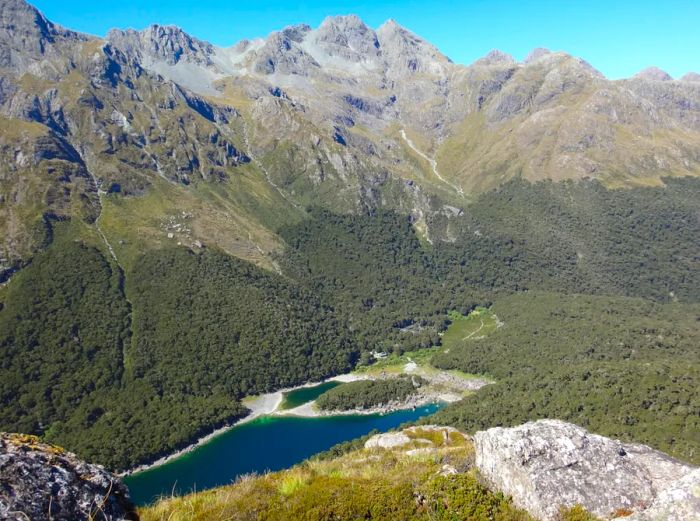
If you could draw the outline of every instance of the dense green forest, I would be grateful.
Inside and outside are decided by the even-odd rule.
[[[18,274],[9,286],[4,307],[0,313],[0,341],[2,377],[0,381],[0,402],[3,427],[22,432],[35,432],[51,428],[56,418],[68,418],[82,399],[97,392],[118,389],[124,370],[122,355],[129,331],[128,307],[122,292],[120,274],[115,272],[98,250],[67,240],[38,255],[27,269]]]
[[[59,223],[51,244],[0,290],[0,429],[36,433],[91,460],[119,469],[156,458],[245,413],[239,398],[347,371],[375,350],[402,351],[439,344],[451,309],[465,314],[478,305],[491,306],[506,325],[487,339],[436,357],[436,365],[492,375],[499,383],[441,412],[436,419],[471,429],[553,415],[570,419],[598,431],[644,441],[696,462],[698,455],[698,308],[700,297],[700,180],[667,180],[666,187],[608,191],[596,182],[530,184],[516,180],[477,198],[453,226],[454,241],[427,245],[418,240],[409,217],[381,210],[355,215],[339,215],[311,208],[309,219],[279,231],[288,247],[278,260],[284,275],[272,274],[212,249],[194,253],[183,247],[148,251],[125,274],[99,250],[63,236]],[[436,218],[429,224],[437,229],[445,224]]]
[[[524,181],[514,180],[487,194],[480,196],[467,210],[465,231],[455,243],[436,249],[439,265],[452,272],[450,280],[486,288],[543,289],[567,292],[628,295],[666,301],[676,298],[685,301],[700,301],[700,221],[697,216],[700,192],[700,182],[693,178],[665,179],[665,186],[622,190],[608,190],[596,181],[554,183],[550,181],[531,184]]]
[[[398,377],[373,380],[360,380],[346,383],[328,390],[317,398],[316,405],[322,410],[340,410],[367,409],[386,404],[392,401],[402,401],[417,391],[424,382],[420,377],[410,377],[405,374]]]
[[[498,382],[440,411],[427,421],[453,425],[471,432],[493,426],[520,424],[530,420],[551,417],[568,420],[601,434],[648,444],[685,460],[700,464],[700,351],[698,347],[700,305],[660,304],[636,298],[606,297],[528,292],[501,298],[492,307],[505,324],[486,339],[471,341],[435,355],[431,362],[438,367],[493,375]]]
[[[342,324],[313,294],[280,277],[271,275],[251,265],[216,252],[193,253],[183,248],[146,254],[134,270],[130,280],[134,288],[133,302],[136,309],[133,326],[138,341],[132,345],[134,377],[152,376],[164,393],[173,392],[206,396],[218,391],[236,397],[269,391],[327,377],[352,368],[358,355]]]
[[[478,305],[488,305],[499,295],[532,289],[571,293],[636,296],[662,301],[700,302],[700,222],[697,218],[700,182],[694,179],[669,179],[665,188],[643,188],[609,191],[596,182],[564,183],[512,181],[484,195],[471,204],[461,222],[461,231],[453,242],[442,242],[429,249],[421,245],[408,217],[380,210],[364,215],[338,215],[322,209],[311,209],[311,219],[280,231],[289,246],[280,261],[289,275],[310,289],[346,318],[362,350],[375,348],[409,350],[437,343],[437,332],[444,327],[448,310],[456,309],[464,314]],[[403,335],[398,327],[416,323],[426,326],[418,335]]]
[[[0,315],[0,346],[2,350],[1,407],[2,430],[40,433],[53,442],[119,469],[166,454],[216,427],[245,414],[240,398],[349,370],[358,356],[331,313],[311,294],[282,279],[243,262],[215,252],[196,254],[182,248],[145,254],[130,277],[132,314],[121,288],[121,279],[98,250],[70,241],[57,241],[10,284],[10,295]]]

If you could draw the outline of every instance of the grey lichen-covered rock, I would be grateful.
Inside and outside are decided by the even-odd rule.
[[[627,518],[628,521],[700,521],[700,469],[696,469],[689,474],[674,482],[660,493],[648,509]]]
[[[389,433],[384,433],[373,436],[365,442],[364,448],[368,449],[377,448],[389,449],[402,446],[411,442],[410,438],[405,434],[401,432],[391,432]]]
[[[405,446],[412,442],[427,443],[431,447],[421,447],[408,451],[407,454],[418,454],[422,451],[429,450],[441,444],[450,445],[453,439],[465,440],[465,435],[453,427],[448,426],[426,425],[421,425],[407,428],[399,432],[380,433],[369,438],[365,443],[364,448],[367,449],[379,448],[386,449],[392,449]]]
[[[579,504],[596,516],[607,517],[620,509],[638,512],[645,510],[667,489],[677,480],[690,473],[694,469],[644,445],[627,444],[587,432],[584,428],[556,420],[542,420],[511,428],[495,428],[476,433],[474,437],[477,467],[485,479],[495,488],[513,497],[514,503],[544,521],[556,519],[561,507],[568,507]]]
[[[96,521],[137,520],[138,516],[129,498],[128,490],[118,477],[107,471],[103,467],[86,463],[58,447],[43,443],[35,436],[1,433],[0,438],[0,519],[23,520],[35,520],[50,519],[54,521],[91,519]]]

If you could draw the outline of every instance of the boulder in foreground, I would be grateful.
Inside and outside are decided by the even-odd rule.
[[[91,519],[97,521],[138,520],[134,507],[129,498],[128,490],[118,477],[98,465],[88,464],[58,447],[43,443],[36,436],[0,433],[0,519],[33,520],[50,519],[54,521]]]
[[[512,496],[515,505],[528,511],[537,518],[547,521],[556,519],[561,508],[579,504],[593,514],[602,518],[610,518],[617,514],[635,512],[638,520],[665,519],[700,519],[700,493],[697,470],[644,445],[624,443],[590,433],[581,427],[556,420],[542,420],[511,428],[494,428],[476,433],[474,439],[477,466],[481,474],[494,488]],[[661,517],[655,516],[656,510]]]

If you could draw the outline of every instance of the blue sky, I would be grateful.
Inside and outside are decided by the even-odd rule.
[[[34,4],[53,21],[70,28],[102,36],[111,27],[140,29],[152,23],[175,24],[197,37],[222,46],[229,46],[244,38],[263,36],[284,26],[304,22],[316,27],[328,15],[355,13],[373,28],[390,17],[431,42],[456,62],[468,64],[493,48],[498,48],[521,60],[533,48],[538,46],[565,51],[585,59],[611,79],[627,77],[648,66],[657,65],[676,78],[689,71],[700,72],[700,0],[590,0],[586,1],[546,0],[469,0],[460,2],[447,0],[380,0],[361,2],[314,0],[291,2],[268,0],[231,1],[221,0],[120,0],[112,1],[78,0],[34,0]]]

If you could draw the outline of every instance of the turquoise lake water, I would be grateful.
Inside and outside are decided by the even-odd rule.
[[[182,494],[195,490],[201,490],[231,483],[237,476],[252,472],[274,471],[290,467],[316,453],[326,450],[336,444],[362,436],[373,430],[386,431],[402,424],[436,412],[441,406],[430,405],[411,410],[399,411],[383,415],[360,415],[311,418],[291,417],[262,417],[231,429],[192,451],[163,465],[125,478],[134,502],[140,505],[147,504],[163,495]]]
[[[341,382],[335,381],[329,381],[321,384],[307,387],[303,387],[295,390],[284,393],[282,402],[279,407],[280,410],[287,410],[297,407],[314,400],[327,391],[341,384]]]

